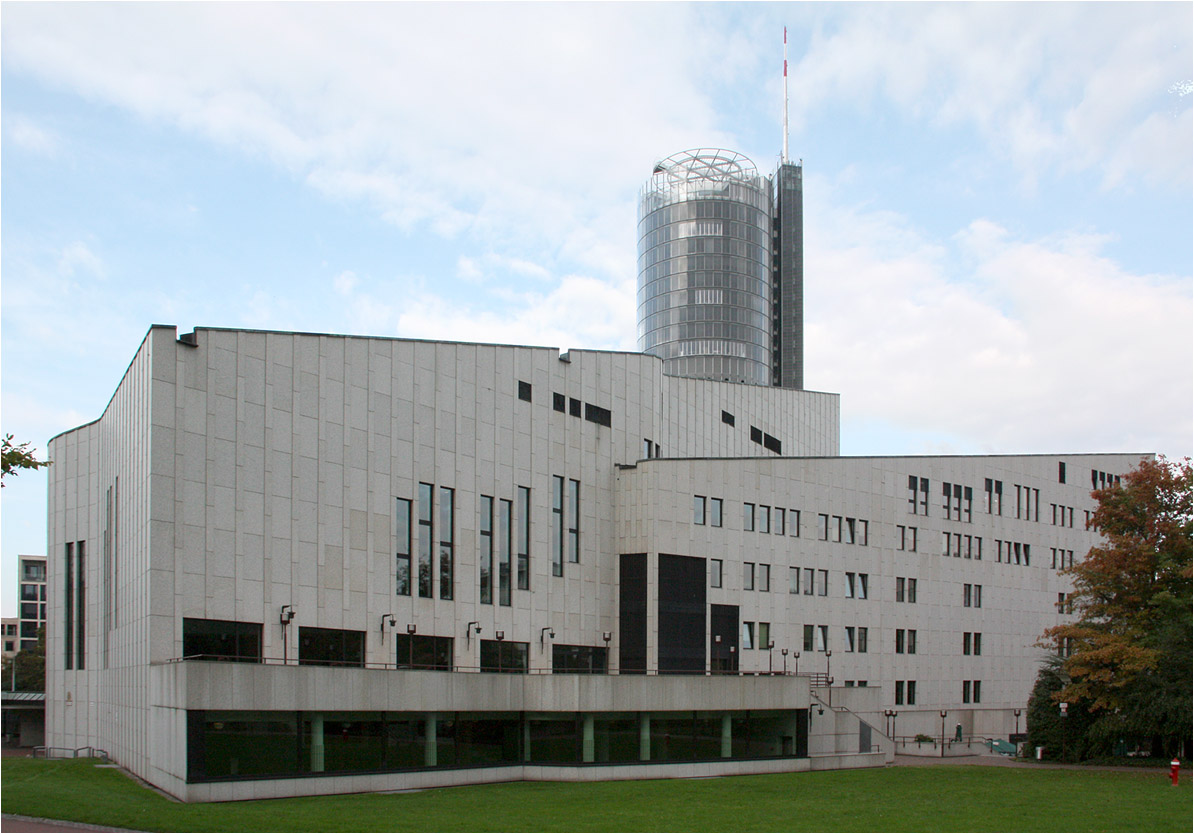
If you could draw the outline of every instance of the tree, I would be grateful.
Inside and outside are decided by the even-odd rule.
[[[45,691],[45,627],[38,630],[38,640],[35,648],[20,651],[13,658],[5,660],[0,678],[0,688],[8,690],[28,691],[32,692]],[[13,670],[15,666],[15,687],[14,685]]]
[[[1032,756],[1037,747],[1043,748],[1042,758],[1052,760],[1077,761],[1103,748],[1090,732],[1094,718],[1082,702],[1069,703],[1066,717],[1061,715],[1059,705],[1053,696],[1065,688],[1068,679],[1061,667],[1063,662],[1058,658],[1050,658],[1042,665],[1027,706],[1027,751]]]
[[[0,487],[2,489],[4,477],[19,475],[19,470],[28,469],[35,470],[50,465],[50,460],[38,460],[31,449],[29,442],[14,444],[12,434],[3,435],[2,444],[2,471],[0,471]]]
[[[1081,704],[1097,717],[1090,731],[1099,739],[1134,734],[1154,737],[1154,753],[1163,745],[1171,753],[1181,741],[1188,742],[1191,724],[1191,665],[1194,625],[1192,613],[1192,475],[1190,459],[1175,463],[1162,458],[1146,461],[1117,483],[1092,493],[1099,504],[1090,523],[1105,536],[1106,543],[1092,548],[1086,559],[1067,570],[1076,587],[1071,598],[1078,621],[1048,629],[1040,640],[1043,647],[1069,647],[1061,666],[1065,684],[1051,695],[1053,701]]]

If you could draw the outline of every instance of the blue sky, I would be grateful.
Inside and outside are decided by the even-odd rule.
[[[770,172],[781,150],[781,29],[789,28],[791,153],[806,165],[806,384],[842,394],[843,454],[1146,451],[1190,455],[1192,428],[1192,17],[1190,4],[404,4],[6,4],[2,8],[0,233],[2,430],[42,446],[56,433],[98,417],[150,324],[259,328],[635,350],[635,212],[637,192],[657,160],[686,148],[734,148]],[[3,489],[2,578],[9,588],[17,555],[45,549],[45,476],[24,473]]]

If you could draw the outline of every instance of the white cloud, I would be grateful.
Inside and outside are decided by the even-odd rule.
[[[17,147],[35,154],[47,157],[56,157],[64,145],[62,139],[57,133],[22,114],[14,113],[5,116],[5,130],[11,142]]]
[[[354,272],[350,270],[346,270],[339,273],[333,280],[333,286],[336,292],[345,296],[351,295],[360,281]]]
[[[65,277],[72,277],[80,270],[90,274],[95,277],[102,278],[106,276],[106,271],[102,260],[84,243],[80,241],[75,241],[65,246],[58,258],[58,273]]]

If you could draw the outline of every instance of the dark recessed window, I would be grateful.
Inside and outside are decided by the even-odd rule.
[[[734,415],[728,412],[723,410],[721,413],[722,422],[730,426],[735,426],[735,419]]]
[[[763,433],[761,429],[752,426],[750,429],[750,436],[752,441],[759,444],[763,444]]]
[[[769,450],[777,454],[781,454],[781,442],[776,438],[768,434],[764,435],[763,445]]]
[[[525,642],[502,641],[492,640],[481,640],[480,656],[482,672],[505,673],[526,673],[528,669],[529,644]]]
[[[262,662],[262,624],[254,623],[191,618],[183,618],[183,656],[197,659],[232,662]]]
[[[582,415],[581,401],[574,398],[569,398],[569,412],[571,416],[581,417]]]
[[[453,666],[453,637],[415,635],[395,633],[396,652],[395,656],[397,668],[451,671]]]
[[[564,395],[560,393],[553,393],[553,409],[558,412],[563,413],[566,411],[566,399]]]
[[[588,674],[604,674],[607,670],[607,649],[603,647],[597,647],[566,645],[552,645],[552,673],[566,672]]]
[[[530,402],[532,401],[532,387],[530,383],[520,380],[518,383],[518,398],[523,401]]]
[[[301,627],[299,631],[299,665],[346,666],[355,666],[362,667],[364,663],[364,632],[347,630]]]
[[[610,410],[589,403],[585,403],[585,419],[603,426],[611,427],[611,421],[612,415]]]

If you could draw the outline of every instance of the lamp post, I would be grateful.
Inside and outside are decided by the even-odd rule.
[[[1061,702],[1059,706],[1060,710],[1062,737],[1062,762],[1066,761],[1066,721],[1068,710],[1068,702]]]
[[[769,675],[773,675],[773,657],[774,641],[770,640],[767,647],[769,655]]]
[[[945,738],[944,734],[945,730],[945,719],[948,711],[943,709],[939,711],[942,720],[941,729],[941,757],[944,758],[945,746]]]
[[[505,636],[504,631],[499,630],[495,632],[495,637],[499,644],[498,653],[498,672],[502,674],[502,642]]]
[[[789,652],[788,648],[781,648],[781,654],[783,658],[783,673],[785,677],[787,675],[786,668],[786,663]]]
[[[295,616],[296,612],[292,604],[281,605],[280,618],[280,622],[283,633],[283,663],[285,666],[288,662],[287,637],[288,639],[288,627]]]
[[[602,638],[605,643],[606,654],[605,659],[605,667],[603,671],[608,674],[609,670],[609,645],[612,639],[612,632],[608,631],[603,631]]]
[[[540,640],[541,644],[541,648],[545,648],[545,642],[544,637],[546,636],[554,640],[555,634],[554,629],[549,626],[541,629],[541,636]]]
[[[1022,710],[1018,708],[1013,710],[1013,714],[1015,718],[1015,734],[1019,736],[1018,724]]]
[[[794,665],[794,675],[798,676],[798,662],[801,655],[801,651],[797,651],[793,653]]]
[[[391,614],[384,614],[381,616],[380,629],[382,640],[384,642],[385,627],[387,623],[387,620],[391,628],[396,627],[396,618]]]
[[[417,632],[417,628],[416,624],[408,624],[406,628],[408,639],[408,668],[413,668],[413,637]]]
[[[732,645],[729,648],[730,655],[729,672],[733,673],[737,671],[736,656],[736,646]]]
[[[826,667],[826,678],[825,685],[827,690],[828,704],[831,708],[832,704],[832,695],[830,671],[830,659],[833,651],[827,648],[825,652],[827,666]]]
[[[469,643],[471,634],[474,632],[479,635],[481,631],[481,625],[476,621],[469,621],[466,625],[466,644]]]

